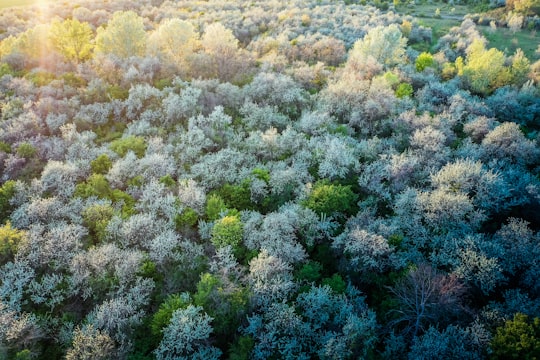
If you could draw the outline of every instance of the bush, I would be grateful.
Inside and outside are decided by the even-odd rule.
[[[326,180],[323,180],[316,182],[309,196],[302,204],[313,211],[318,214],[324,214],[329,216],[340,215],[354,215],[357,210],[357,203],[358,195],[353,192],[350,185],[344,186],[331,184]]]
[[[424,52],[417,57],[415,65],[416,66],[416,70],[420,72],[425,70],[426,68],[430,67],[434,67],[435,63],[433,56],[430,53]]]
[[[91,162],[91,169],[94,174],[106,174],[112,166],[112,162],[109,157],[105,154],[99,155],[96,159]]]
[[[37,152],[37,149],[32,145],[28,143],[24,142],[25,143],[22,143],[18,146],[16,151],[18,156],[23,157],[21,158],[29,159],[35,156]]]
[[[540,358],[540,318],[536,318],[530,323],[526,314],[517,313],[512,320],[506,321],[504,326],[497,328],[496,333],[491,342],[492,353],[493,359],[536,359]]]
[[[406,83],[402,83],[397,86],[395,93],[398,98],[408,97],[412,97],[414,90],[411,84]]]
[[[11,227],[11,225],[8,221],[4,226],[0,227],[0,264],[4,263],[9,259],[13,257],[17,250],[18,245],[24,239],[25,233],[17,229]]]
[[[4,222],[8,218],[12,211],[12,207],[10,203],[10,199],[15,195],[15,181],[9,180],[3,184],[0,188],[0,224]]]
[[[140,158],[145,155],[147,145],[146,145],[145,141],[142,137],[136,136],[130,136],[115,140],[110,144],[110,149],[118,154],[119,156],[124,157],[128,151],[132,151]]]

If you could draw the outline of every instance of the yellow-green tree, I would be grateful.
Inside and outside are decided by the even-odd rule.
[[[91,28],[89,24],[85,22],[81,22],[75,19],[68,19],[63,21],[54,21],[51,25],[49,33],[49,38],[53,47],[62,55],[67,59],[76,63],[90,59],[93,46],[92,40],[94,36]]]
[[[25,56],[26,60],[38,60],[42,58],[50,52],[50,43],[48,37],[50,26],[47,24],[40,24],[16,36],[10,36],[2,41],[0,44],[0,58],[12,54],[20,54]]]
[[[96,44],[96,52],[99,53],[114,55],[121,58],[127,58],[133,56],[143,56],[146,50],[146,40],[147,36],[142,18],[132,11],[120,11],[114,13],[113,17],[108,23],[106,27],[101,27],[97,29]]]
[[[17,250],[19,244],[25,239],[26,233],[23,231],[11,227],[11,225],[8,221],[6,224],[0,227],[0,263],[5,263],[9,259],[13,257]]]
[[[487,50],[481,40],[475,40],[467,49],[468,53],[466,58],[466,62],[463,68],[463,75],[467,81],[471,89],[475,92],[480,94],[487,95],[494,91],[497,87],[505,85],[510,79],[508,70],[505,66],[505,58],[504,53],[494,48]]]
[[[197,35],[191,23],[178,19],[169,19],[162,22],[158,28],[149,36],[149,47],[150,53],[159,56],[169,63],[181,68],[186,65],[186,60],[192,55],[197,44]]]

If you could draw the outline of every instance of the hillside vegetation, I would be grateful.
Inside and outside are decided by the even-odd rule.
[[[521,0],[506,4],[504,19],[494,11],[488,23],[476,15],[466,15],[467,3],[447,17],[447,5],[317,0],[267,1],[78,0],[0,10],[0,359],[493,359],[540,358],[540,63],[534,41],[538,10],[535,1]],[[420,7],[444,11],[417,18]],[[520,39],[503,47],[499,37]],[[526,53],[519,47],[531,36]]]

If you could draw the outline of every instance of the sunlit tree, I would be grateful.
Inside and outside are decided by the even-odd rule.
[[[67,19],[62,22],[58,21],[54,21],[51,25],[49,33],[49,37],[54,48],[59,52],[67,59],[76,63],[89,59],[93,48],[93,34],[92,29],[88,23],[79,21],[75,19]]]
[[[97,29],[96,44],[96,50],[98,53],[115,55],[120,58],[127,58],[131,56],[143,56],[146,48],[146,34],[143,19],[131,10],[125,12],[116,12],[108,23],[106,27],[101,27]]]

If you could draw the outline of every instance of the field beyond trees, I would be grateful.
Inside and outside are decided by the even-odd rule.
[[[306,0],[281,1],[185,0],[92,0],[32,2],[6,0],[0,11],[0,359],[94,359],[98,360],[203,359],[531,359],[540,357],[540,50],[537,37],[539,0],[514,0],[506,4]]]

